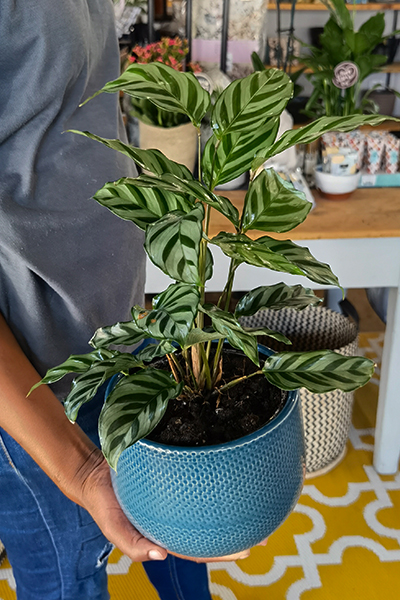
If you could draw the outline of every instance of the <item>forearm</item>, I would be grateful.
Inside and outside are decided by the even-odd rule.
[[[0,424],[30,455],[69,498],[81,504],[82,484],[96,462],[102,461],[101,453],[77,425],[70,423],[65,414],[61,403],[47,386],[42,386],[37,389],[27,398],[30,388],[41,378],[22,351],[1,314],[0,316]]]

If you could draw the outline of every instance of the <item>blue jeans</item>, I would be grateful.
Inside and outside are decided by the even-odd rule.
[[[16,579],[18,600],[108,600],[106,565],[112,547],[88,513],[66,497],[18,444],[0,428],[0,538],[4,544]],[[179,559],[169,555],[166,561],[144,563],[144,567],[161,600],[212,600],[208,589],[208,579],[205,565]],[[82,408],[79,423],[93,440],[97,441],[96,425],[101,403],[93,401]],[[136,599],[134,589],[130,600]]]

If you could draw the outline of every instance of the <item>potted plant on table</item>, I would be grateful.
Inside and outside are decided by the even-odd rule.
[[[144,149],[156,148],[162,151],[168,158],[183,164],[193,171],[196,160],[198,147],[196,130],[190,120],[185,113],[176,111],[171,112],[158,107],[145,97],[131,97],[131,115],[137,118],[139,123],[139,131],[140,147]],[[134,46],[128,59],[127,64],[147,64],[155,62],[160,62],[178,71],[184,71],[197,73],[202,70],[197,63],[185,63],[189,51],[187,39],[164,37],[159,41],[143,46],[138,45]]]
[[[289,514],[300,494],[304,475],[304,451],[301,417],[296,391],[301,385],[318,392],[339,388],[351,391],[367,382],[373,371],[373,362],[361,357],[347,358],[330,351],[274,354],[257,346],[256,336],[261,334],[290,343],[282,334],[268,329],[248,331],[241,325],[240,318],[266,307],[277,309],[289,305],[299,310],[320,301],[311,290],[298,285],[261,286],[247,293],[233,313],[229,309],[235,274],[242,263],[306,277],[322,285],[339,285],[329,266],[317,261],[308,250],[288,240],[279,241],[264,232],[287,232],[305,219],[311,206],[304,196],[271,170],[259,170],[266,159],[296,143],[308,142],[330,129],[349,130],[361,123],[378,123],[385,117],[360,115],[343,118],[323,118],[299,130],[286,132],[275,140],[280,115],[292,94],[292,83],[286,74],[272,68],[233,82],[219,96],[211,111],[213,134],[201,155],[198,180],[187,168],[166,158],[158,150],[144,150],[85,132],[78,132],[130,157],[148,173],[107,183],[94,196],[101,205],[145,230],[145,249],[150,259],[174,281],[154,299],[152,309],[133,306],[131,320],[99,328],[90,341],[92,353],[72,356],[61,365],[49,370],[41,383],[53,383],[71,371],[77,375],[64,407],[69,418],[75,420],[79,409],[110,376],[118,376],[109,389],[98,424],[103,453],[114,470],[115,490],[126,513],[140,531],[171,551],[193,556],[221,556],[254,545],[271,533]],[[107,84],[100,92],[125,92],[139,98],[146,97],[159,108],[186,114],[200,134],[200,124],[210,105],[210,97],[191,73],[177,72],[161,63],[130,66],[120,79]],[[213,306],[205,298],[206,284],[213,274],[213,258],[210,247],[216,246],[230,258],[230,269],[219,301]],[[251,169],[252,176],[241,215],[230,200],[213,192],[216,185]],[[222,212],[234,231],[209,237],[210,210]],[[135,354],[115,350],[115,345],[133,346],[144,340],[152,341]]]

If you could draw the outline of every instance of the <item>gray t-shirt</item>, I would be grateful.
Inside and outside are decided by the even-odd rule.
[[[82,136],[65,132],[69,129],[88,130],[103,137],[114,138],[124,134],[116,94],[101,94],[80,109],[78,104],[119,74],[119,56],[111,0],[0,0],[0,309],[28,357],[41,374],[66,359],[69,354],[91,351],[87,343],[97,327],[128,319],[131,305],[143,301],[145,266],[142,232],[131,223],[120,220],[90,198],[106,182],[134,174],[132,162],[120,154]],[[56,391],[61,398],[67,393],[66,385],[59,385]]]

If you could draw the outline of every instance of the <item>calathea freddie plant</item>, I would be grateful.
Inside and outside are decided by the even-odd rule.
[[[256,338],[259,333],[289,343],[280,333],[264,329],[249,332],[240,325],[240,318],[266,308],[294,307],[299,310],[320,301],[310,289],[279,283],[249,291],[241,300],[232,314],[229,309],[235,274],[242,263],[306,277],[320,285],[340,285],[328,265],[318,262],[309,251],[288,240],[277,241],[269,233],[290,231],[305,219],[311,207],[305,197],[271,170],[261,168],[265,160],[297,143],[309,143],[328,130],[348,131],[364,123],[377,124],[385,119],[379,116],[323,117],[301,129],[288,131],[276,140],[280,115],[292,95],[293,85],[288,76],[272,68],[235,81],[222,92],[212,108],[211,119],[213,134],[199,159],[198,179],[184,166],[171,161],[158,151],[135,148],[116,140],[103,139],[87,132],[78,132],[130,157],[144,171],[139,176],[106,183],[95,195],[96,200],[119,217],[131,221],[145,231],[145,249],[152,262],[174,280],[167,289],[155,297],[151,310],[134,305],[131,320],[101,327],[89,341],[94,350],[88,354],[71,356],[63,364],[48,371],[40,383],[53,383],[71,371],[76,374],[71,392],[65,401],[65,410],[70,420],[75,420],[80,407],[92,398],[101,384],[117,373],[121,377],[105,401],[99,421],[99,431],[103,451],[110,465],[115,468],[121,452],[152,431],[164,415],[169,399],[196,396],[207,398],[234,386],[240,378],[222,384],[224,340],[244,353],[258,368],[256,372],[281,389],[292,390],[304,386],[313,392],[323,392],[337,388],[350,391],[366,383],[373,372],[373,362],[361,357],[348,358],[330,351],[300,353],[286,352],[272,355],[260,366]],[[201,120],[210,108],[210,97],[191,73],[178,72],[160,63],[130,66],[119,79],[106,84],[100,92],[114,93],[121,90],[135,98],[147,98],[161,109],[186,114],[200,133]],[[213,274],[213,257],[209,246],[218,246],[230,259],[229,273],[219,300],[214,306],[205,301],[206,282]],[[250,169],[251,178],[242,213],[226,198],[214,192],[216,186],[231,180]],[[221,232],[211,239],[209,235],[211,210],[221,212],[231,224],[231,232]],[[136,355],[112,349],[117,345],[133,346],[147,338],[156,339]],[[165,357],[169,371],[151,363],[157,357]]]

